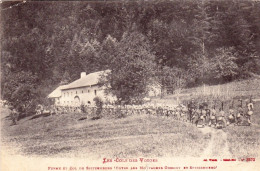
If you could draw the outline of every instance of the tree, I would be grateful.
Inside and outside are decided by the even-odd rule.
[[[38,97],[39,93],[36,88],[37,82],[37,77],[31,73],[29,72],[22,72],[14,73],[6,78],[7,79],[4,84],[3,89],[4,87],[3,93],[4,91],[3,98],[5,99],[9,102],[22,114],[27,114],[25,115],[32,114],[36,106],[36,100],[41,97]]]
[[[216,53],[213,59],[212,64],[212,68],[214,68],[214,70],[213,74],[215,77],[215,78],[226,81],[231,81],[235,78],[234,77],[238,75],[238,66],[236,63],[237,57],[237,53],[234,52],[234,48],[230,47],[231,48],[220,48],[216,50]]]
[[[194,46],[197,47],[197,51],[201,51],[201,53],[200,54],[204,56],[203,58],[204,58],[207,50],[208,44],[211,40],[212,34],[210,31],[210,22],[211,18],[208,13],[207,8],[208,8],[207,3],[206,5],[204,1],[200,1],[202,2],[198,2],[197,7],[197,11],[195,14],[192,26],[193,28],[192,36],[189,37],[189,38],[193,43]]]
[[[179,93],[181,89],[182,89],[186,86],[188,78],[187,77],[188,75],[185,70],[181,69],[182,68],[164,66],[156,73],[157,79],[156,79],[160,84],[161,82],[162,90],[162,97],[166,89],[167,90],[172,91],[173,94],[174,90],[176,93]]]
[[[255,15],[257,11],[259,14],[259,3],[253,2],[242,2],[240,3],[236,3],[230,7],[227,11],[227,17],[226,15],[228,25],[227,26],[227,30],[229,30],[228,39],[227,39],[230,43],[235,49],[237,53],[237,58],[236,62],[239,68],[239,77],[245,78],[249,77],[253,73],[259,73],[259,59],[260,59],[258,43],[259,41],[259,15]]]
[[[107,75],[108,85],[108,91],[115,95],[120,103],[124,102],[126,104],[138,102],[142,102],[143,97],[146,95],[147,87],[154,70],[154,56],[145,37],[141,33],[135,32],[126,32],[121,40],[117,46],[117,53],[114,59],[111,61],[110,66],[111,72]]]
[[[96,112],[97,118],[101,118],[101,115],[103,106],[103,102],[101,98],[100,97],[96,97],[92,100],[95,101],[95,104],[97,108]]]
[[[114,59],[117,54],[117,51],[118,41],[110,35],[107,35],[107,36],[102,43],[100,51],[99,56],[97,56],[97,62],[100,67],[101,68],[106,69],[110,69],[110,62]]]
[[[208,54],[206,54],[201,51],[198,51],[193,54],[191,59],[189,62],[189,72],[192,77],[192,80],[190,80],[191,84],[193,81],[195,84],[195,85],[207,83],[207,82],[212,75],[212,71],[214,70],[212,66],[213,66],[212,60],[208,58]]]
[[[126,91],[138,94],[145,94],[144,88],[148,83],[155,71],[168,73],[169,76],[160,74],[164,86],[174,85],[174,79],[188,81],[194,86],[194,82],[200,84],[220,79],[227,80],[241,77],[245,78],[256,73],[260,73],[259,30],[260,26],[259,9],[259,2],[239,1],[229,1],[225,2],[215,1],[210,2],[202,1],[179,1],[162,1],[154,3],[148,3],[144,1],[113,3],[66,2],[54,3],[37,2],[20,5],[2,12],[1,28],[1,56],[1,93],[4,98],[9,99],[14,91],[20,86],[20,82],[14,79],[18,73],[30,73],[35,79],[34,89],[43,98],[56,86],[66,78],[70,82],[78,78],[80,72],[84,71],[89,73],[101,70],[112,69],[112,74],[114,81],[111,81],[114,93],[121,97],[126,94],[125,100],[130,101],[135,97]],[[213,71],[214,65],[213,61],[217,61],[221,64],[216,72]],[[193,77],[188,78],[182,72],[188,69]],[[11,2],[3,2],[4,6],[8,6]],[[220,56],[228,56],[228,61]],[[181,73],[182,76],[177,77],[175,73]],[[231,61],[230,56],[237,57]],[[155,64],[157,69],[151,69]],[[25,87],[19,90],[27,91]],[[235,63],[239,69],[235,70]]]

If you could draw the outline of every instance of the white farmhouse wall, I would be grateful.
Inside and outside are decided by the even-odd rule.
[[[80,73],[82,74],[81,75],[80,79],[76,80],[71,83],[67,85],[60,86],[54,90],[51,94],[47,95],[49,96],[47,97],[55,100],[55,104],[59,106],[80,106],[81,104],[88,105],[88,104],[93,105],[95,104],[93,100],[97,96],[101,98],[105,103],[109,102],[112,103],[116,101],[116,97],[111,94],[106,94],[105,92],[105,88],[106,87],[97,85],[99,83],[99,79],[98,78],[103,74],[110,72],[110,70],[106,70],[104,71],[100,71],[88,74],[87,76],[85,72]],[[161,86],[157,83],[151,83],[151,84],[147,86],[148,94],[146,94],[150,97],[159,96],[161,93]]]
[[[110,100],[108,101],[112,101],[116,99],[111,95],[105,95],[104,88],[105,87],[100,87],[96,85],[95,86],[87,87],[81,87],[72,89],[68,89],[62,90],[60,101],[60,105],[63,106],[78,106],[82,104],[88,104],[88,102],[90,102],[92,106],[94,103],[93,99],[98,96],[99,97],[105,101]],[[78,100],[79,98],[79,102]]]

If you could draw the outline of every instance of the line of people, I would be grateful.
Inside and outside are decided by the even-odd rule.
[[[213,105],[209,106],[207,102],[205,101],[199,104],[195,103],[193,98],[187,105],[181,104],[177,106],[147,105],[126,105],[122,106],[116,105],[103,105],[99,112],[101,111],[102,116],[108,116],[116,115],[120,113],[127,116],[130,115],[134,115],[147,114],[161,116],[169,117],[173,117],[174,119],[192,123],[199,127],[209,126],[219,128],[223,128],[231,124],[238,125],[251,125],[251,117],[253,113],[253,106],[252,99],[247,105],[247,109],[243,108],[242,101],[240,105],[235,109],[234,105],[232,104],[227,111],[224,111],[224,102],[222,102],[220,106]],[[55,114],[78,113],[94,114],[98,111],[96,106],[83,105],[75,107],[69,106],[46,106],[38,105],[36,112],[38,114],[45,114],[43,113]]]
[[[248,108],[244,109],[242,103],[242,99],[241,101],[240,99],[241,103],[235,110],[233,103],[234,105],[234,101],[233,100],[231,107],[230,105],[228,111],[224,111],[224,102],[221,102],[221,107],[217,109],[215,104],[210,108],[206,102],[201,103],[199,106],[196,106],[193,99],[188,105],[189,114],[191,122],[197,124],[195,125],[203,127],[204,125],[213,126],[217,128],[223,128],[231,124],[238,125],[251,125],[251,117],[253,114],[253,104],[251,98],[249,104],[248,102],[247,107]]]

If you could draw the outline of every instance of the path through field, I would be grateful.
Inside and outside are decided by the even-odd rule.
[[[209,158],[213,157],[227,159],[242,157],[255,157],[258,155],[259,143],[259,115],[253,116],[254,124],[250,127],[239,127],[230,126],[224,129],[217,129],[209,127],[199,128],[192,124],[178,121],[171,117],[167,118],[148,115],[135,115],[122,118],[104,118],[97,120],[86,119],[82,120],[87,115],[71,113],[69,114],[57,115],[34,118],[25,118],[18,121],[17,125],[10,126],[12,122],[8,116],[1,117],[1,122],[2,144],[4,144],[7,151],[13,154],[18,154],[29,156],[74,157],[80,157],[85,158],[90,156],[92,158],[113,157],[134,157],[138,156],[151,157],[194,157]]]
[[[210,141],[208,145],[205,149],[202,155],[200,156],[205,158],[215,156],[213,157],[218,157],[231,158],[232,156],[229,150],[228,144],[227,141],[227,134],[221,129],[217,129],[209,127],[206,127],[201,129],[201,130],[203,133],[204,134],[208,134],[211,136]]]

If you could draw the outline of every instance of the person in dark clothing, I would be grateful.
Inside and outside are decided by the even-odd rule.
[[[193,114],[196,108],[195,103],[193,98],[188,104],[188,107],[189,119],[191,123],[192,121]]]
[[[242,99],[238,100],[240,101],[240,105],[238,106],[236,118],[236,124],[238,125],[242,124],[243,119],[244,115],[243,104]]]
[[[11,107],[9,108],[11,111],[10,115],[12,122],[13,126],[14,125],[18,124],[16,122],[18,117],[18,113],[13,106],[9,106]]]

